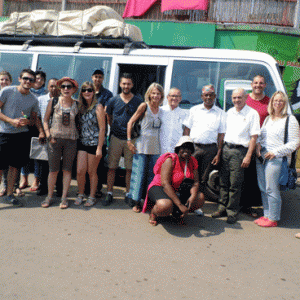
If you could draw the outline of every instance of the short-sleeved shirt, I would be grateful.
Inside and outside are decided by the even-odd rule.
[[[40,96],[39,98],[38,96],[39,106],[40,116],[43,122],[44,120],[44,118],[48,104],[50,100],[50,93],[48,93],[48,94]]]
[[[0,101],[4,104],[1,108],[1,112],[6,116],[12,119],[21,118],[25,115],[29,118],[33,112],[39,113],[39,108],[38,101],[37,97],[30,92],[29,94],[23,94],[18,91],[17,86],[10,86],[3,88],[0,92]],[[18,127],[19,128],[14,127],[8,123],[0,120],[0,133],[18,133],[25,132],[29,131],[28,126]]]
[[[112,134],[116,137],[122,140],[127,140],[127,124],[130,119],[136,111],[138,107],[143,101],[139,97],[135,96],[127,103],[126,103],[121,99],[120,95],[119,95],[109,100],[106,110],[107,114],[112,116],[112,124],[110,129]]]
[[[267,110],[270,99],[268,96],[266,96],[261,100],[255,100],[248,95],[246,102],[247,105],[257,111],[260,117],[260,126],[262,126],[265,119],[268,115],[268,110]]]
[[[242,110],[238,112],[235,107],[228,110],[227,115],[227,128],[224,140],[226,142],[237,145],[241,145],[247,148],[250,142],[251,136],[255,135],[259,135],[260,133],[259,115],[257,111],[250,107],[245,105]]]
[[[110,98],[111,99],[113,96],[113,94],[107,89],[102,86],[98,93],[96,93],[96,97],[98,101],[98,103],[103,105],[104,108],[107,104]]]
[[[171,110],[170,106],[168,104],[159,109],[163,112],[161,117],[163,121],[161,127],[160,133],[161,153],[162,154],[169,152],[174,152],[174,149],[180,138],[183,134],[183,121],[187,118],[189,111],[176,106],[175,110]]]
[[[218,134],[225,133],[226,129],[226,115],[224,111],[215,105],[210,109],[206,109],[203,103],[198,105],[191,108],[189,116],[183,123],[186,127],[190,129],[190,136],[194,142],[194,143],[207,144],[217,143]]]

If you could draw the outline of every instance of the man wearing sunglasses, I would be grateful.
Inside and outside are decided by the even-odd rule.
[[[13,196],[13,189],[19,169],[26,164],[29,158],[30,144],[30,136],[28,126],[30,124],[35,124],[39,132],[39,138],[44,140],[45,136],[41,122],[37,115],[39,111],[38,100],[30,91],[34,84],[36,77],[35,72],[29,69],[25,69],[20,73],[19,80],[20,84],[17,86],[9,86],[0,91],[0,106],[1,110],[0,115],[0,154],[1,158],[0,163],[0,177],[2,177],[2,170],[9,167],[7,193],[7,199],[13,206],[22,206],[22,203]]]

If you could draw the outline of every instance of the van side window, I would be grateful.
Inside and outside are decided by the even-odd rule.
[[[95,69],[103,68],[105,75],[105,80],[103,84],[104,87],[108,87],[109,78],[110,78],[111,65],[112,57],[105,57],[73,55],[48,55],[40,54],[38,58],[38,62],[37,69],[40,69],[47,73],[47,79],[53,78],[57,78],[59,79],[65,76],[68,76],[77,80],[80,87],[83,82],[87,81],[91,81],[91,76]]]
[[[264,76],[267,83],[267,87],[265,91],[266,95],[271,96],[276,90],[274,82],[267,67],[258,63],[245,63],[236,61],[232,62],[217,62],[201,61],[179,60],[174,60],[171,84],[170,86],[179,88],[182,93],[182,100],[180,106],[183,108],[189,108],[195,105],[202,103],[201,96],[201,90],[204,85],[211,84],[215,85],[217,96],[216,104],[224,109],[224,103],[227,102],[227,110],[231,105],[231,99],[227,97],[232,93],[225,89],[224,81],[228,80],[245,81],[252,80],[255,75],[259,74]],[[243,87],[247,90],[249,88]]]
[[[31,54],[27,54],[19,52],[9,53],[4,52],[0,53],[0,71],[4,70],[9,72],[12,76],[13,81],[12,85],[18,85],[18,78],[22,69],[28,68],[31,69],[32,65],[32,61],[33,55]]]

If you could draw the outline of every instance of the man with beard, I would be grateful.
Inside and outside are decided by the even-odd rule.
[[[29,159],[30,143],[30,137],[28,125],[31,123],[36,125],[39,132],[39,139],[45,139],[45,134],[40,120],[37,116],[39,110],[37,98],[29,91],[33,87],[36,77],[35,72],[29,69],[25,69],[20,73],[19,80],[20,84],[17,86],[9,86],[0,91],[0,106],[1,110],[0,115],[0,154],[2,159],[0,161],[0,178],[2,175],[2,170],[9,167],[8,175],[7,198],[8,201],[15,206],[22,206],[22,203],[13,196],[13,189],[19,169],[26,164]]]
[[[189,116],[182,124],[185,126],[183,135],[189,135],[193,140],[195,147],[195,151],[193,155],[198,160],[198,167],[200,186],[202,205],[204,204],[205,187],[208,180],[209,174],[213,167],[219,164],[220,160],[224,136],[226,129],[226,113],[215,105],[215,100],[216,96],[214,86],[212,85],[207,85],[202,88],[202,96],[203,103],[191,108]],[[195,213],[202,214],[199,210]]]
[[[133,155],[127,145],[127,124],[130,119],[142,102],[140,98],[134,95],[131,91],[134,85],[131,75],[125,72],[120,79],[120,83],[121,93],[117,96],[110,99],[106,107],[106,111],[108,122],[110,126],[110,143],[108,151],[108,163],[107,186],[107,197],[101,202],[105,206],[109,205],[113,200],[113,187],[115,179],[115,173],[119,163],[122,153],[124,154],[125,167],[126,171],[126,175],[125,179],[126,183],[126,190],[125,201],[128,201],[128,197],[130,188],[130,183],[132,167]],[[132,139],[132,143],[136,142]]]

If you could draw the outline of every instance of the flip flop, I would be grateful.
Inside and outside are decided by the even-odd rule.
[[[134,211],[132,212],[139,213],[142,211],[142,207],[141,207],[140,203],[137,203],[133,208],[132,210]]]
[[[36,191],[40,188],[38,187],[31,187],[30,190],[32,192]]]
[[[68,206],[68,200],[66,199],[61,199],[60,207],[61,209],[65,209],[68,208],[69,204]]]
[[[22,184],[24,185],[19,186],[19,189],[24,189],[28,187],[29,187],[28,183],[26,184]]]
[[[25,194],[20,188],[16,188],[15,190],[15,194],[16,193],[18,197],[22,197],[26,195]]]
[[[149,224],[153,226],[157,226],[158,224],[157,219],[156,221],[157,216],[155,214],[151,213],[149,217]]]

